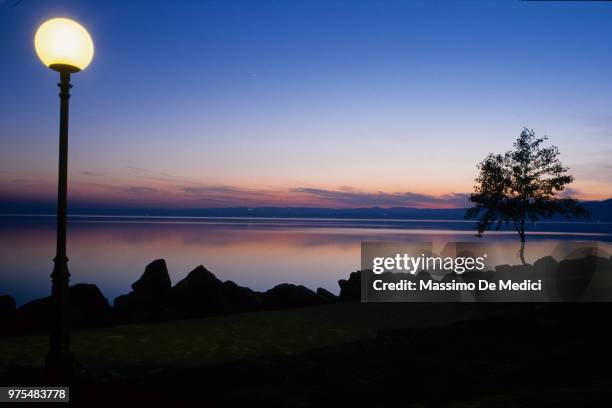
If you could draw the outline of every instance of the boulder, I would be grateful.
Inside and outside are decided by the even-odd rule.
[[[72,324],[76,328],[80,328],[99,327],[110,323],[111,312],[111,308],[108,301],[96,285],[90,284],[76,284],[70,288],[69,294]]]
[[[329,303],[333,303],[338,301],[339,297],[338,296],[321,287],[317,289],[316,294],[323,299],[324,299]]]
[[[260,294],[246,287],[242,287],[233,282],[228,280],[223,283],[224,294],[231,305],[232,312],[246,312],[257,311],[261,309],[262,305]]]
[[[536,272],[540,274],[545,275],[552,273],[555,273],[558,269],[558,263],[553,257],[549,256],[544,257],[539,259],[535,261],[533,266]]]
[[[15,334],[19,332],[19,321],[17,318],[16,306],[14,298],[8,295],[2,295],[0,298],[0,337]]]
[[[141,298],[158,299],[166,294],[169,290],[171,286],[171,282],[166,264],[164,259],[158,259],[148,264],[140,279],[133,283],[131,286],[134,292]]]
[[[513,271],[514,265],[503,264],[501,265],[496,265],[495,268],[495,278],[498,279],[512,279],[514,274]]]
[[[151,305],[142,304],[132,293],[118,296],[114,301],[114,312],[116,320],[121,323],[129,323],[142,322],[154,320],[155,313],[152,313],[151,309]]]
[[[348,280],[342,279],[338,281],[340,288],[340,292],[339,299],[341,302],[360,301],[361,299],[361,277],[362,271],[357,271],[351,273]]]
[[[301,285],[297,285],[285,283],[284,284],[280,284],[262,294],[264,309],[276,310],[302,307],[319,305],[327,303],[326,299],[318,295],[313,291]]]
[[[460,290],[450,290],[446,291],[440,291],[434,294],[435,300],[439,302],[460,302],[462,294]],[[465,282],[461,274],[459,274],[452,272],[445,275],[440,282],[449,284],[453,282]]]
[[[182,280],[172,287],[169,293],[166,304],[165,316],[171,318],[183,318],[202,317],[228,314],[233,311],[232,304],[227,293],[231,292],[235,297],[239,297],[247,304],[246,295],[243,299],[239,293],[239,287],[232,282],[226,285],[213,274],[201,265],[193,270]]]
[[[166,264],[164,259],[158,259],[146,266],[143,276],[131,285],[133,291],[126,295],[122,295],[116,298],[114,302],[116,316],[119,321],[126,322],[140,322],[145,321],[158,320],[161,316],[165,301],[171,287],[171,283]]]
[[[530,279],[534,278],[534,269],[531,264],[517,265],[509,265],[506,264],[502,265],[497,265],[495,268],[495,279],[503,279],[505,280],[509,279],[513,281],[521,281],[525,279]]]
[[[605,259],[593,256],[587,256],[585,257],[560,261],[556,278],[556,289],[560,300],[567,302],[574,302],[579,300],[586,291],[592,281],[595,274],[601,267],[601,261]]]
[[[69,302],[70,324],[71,328],[84,328],[99,327],[110,323],[111,319],[111,309],[107,300],[96,285],[90,284],[77,284],[69,287]],[[22,331],[29,332],[40,332],[49,330],[54,318],[54,307],[51,297],[45,297],[25,304],[18,309],[18,316]]]
[[[8,295],[2,295],[0,298],[0,320],[7,318],[15,313],[16,309],[15,299]]]
[[[25,304],[18,308],[18,313],[20,326],[20,330],[26,333],[33,332],[38,332],[49,331],[51,326],[50,327],[53,317],[53,307],[51,297],[46,297],[44,298],[36,299]]]

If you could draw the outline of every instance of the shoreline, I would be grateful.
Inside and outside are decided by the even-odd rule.
[[[79,219],[97,218],[106,219],[150,219],[209,220],[226,220],[249,221],[253,220],[272,221],[327,221],[350,222],[358,221],[377,222],[418,223],[446,223],[469,224],[476,224],[476,220],[433,218],[376,218],[360,217],[356,218],[344,217],[315,217],[305,216],[301,217],[277,216],[192,216],[166,215],[131,215],[109,214],[67,214],[68,218]],[[612,225],[612,221],[582,220],[542,220],[535,224],[586,225]],[[57,218],[56,214],[16,213],[0,213],[0,217],[9,218]],[[496,231],[487,231],[488,235]]]
[[[321,287],[312,290],[302,285],[281,283],[265,291],[257,291],[241,286],[230,280],[222,281],[201,265],[195,268],[184,278],[172,284],[165,259],[158,259],[147,265],[141,277],[132,284],[130,292],[116,297],[111,303],[95,284],[81,283],[70,286],[69,294],[72,326],[76,328],[89,328],[162,321],[230,315],[246,312],[263,312],[359,301],[378,302],[505,302],[528,301],[575,302],[588,292],[591,282],[608,278],[612,265],[612,257],[586,255],[581,258],[559,261],[547,255],[531,264],[517,265],[496,265],[492,270],[445,273],[441,276],[424,270],[417,274],[393,273],[374,274],[371,269],[357,271],[338,281],[340,292],[336,295]],[[372,287],[371,283],[381,279],[397,283],[407,280],[424,282],[443,286],[456,279],[467,284],[473,282],[505,280],[547,279],[543,291],[533,298],[518,297],[512,293],[490,294],[480,290],[462,292],[454,287],[442,292],[430,291],[408,291],[401,298],[385,292],[377,293],[376,284]],[[47,332],[51,321],[51,298],[47,297],[33,300],[17,307],[12,296],[1,294],[0,299],[0,337]]]

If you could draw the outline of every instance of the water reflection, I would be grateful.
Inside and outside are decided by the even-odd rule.
[[[69,221],[68,250],[73,283],[96,283],[110,301],[120,294],[127,293],[130,284],[136,280],[150,261],[157,258],[166,258],[173,283],[179,280],[201,263],[223,280],[229,279],[257,290],[265,290],[281,282],[303,284],[311,288],[324,287],[334,293],[338,292],[337,280],[360,268],[360,244],[364,241],[418,241],[422,242],[477,241],[470,222],[430,220],[374,220],[228,219],[97,217],[78,217]],[[0,294],[12,294],[20,305],[34,298],[48,295],[50,288],[49,278],[55,247],[55,220],[51,217],[0,217]],[[537,231],[531,231],[525,254],[527,263],[552,252],[559,239],[610,241],[612,226],[608,224],[566,223],[539,223]],[[519,263],[518,252],[520,244],[513,231],[500,231],[488,235],[483,239],[503,242],[498,257],[511,264]]]

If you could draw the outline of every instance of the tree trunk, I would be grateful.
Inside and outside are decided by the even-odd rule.
[[[524,265],[526,264],[524,251],[525,249],[525,214],[523,213],[521,218],[520,229],[519,235],[520,235],[521,246],[519,252],[519,256],[522,263]]]

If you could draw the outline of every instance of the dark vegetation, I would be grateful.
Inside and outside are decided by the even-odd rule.
[[[377,336],[370,339],[293,354],[251,359],[210,366],[206,369],[195,367],[149,375],[137,383],[129,381],[120,386],[103,383],[85,390],[85,398],[105,394],[110,404],[117,392],[130,400],[180,401],[218,406],[239,406],[254,404],[277,407],[322,406],[473,406],[478,407],[607,406],[612,399],[612,375],[609,369],[612,359],[608,351],[610,336],[598,330],[598,305],[565,307],[558,305],[529,310],[504,304],[502,316],[471,320],[439,326],[377,331]]]
[[[108,406],[116,403],[161,406],[240,406],[297,407],[320,406],[464,406],[477,407],[608,406],[612,396],[612,357],[609,352],[610,334],[600,327],[611,311],[608,304],[430,304],[426,303],[366,304],[352,302],[326,306],[208,318],[144,324],[78,331],[73,336],[74,353],[88,369],[90,377],[71,389],[72,400],[84,406]],[[33,385],[45,383],[41,367],[47,344],[47,336],[0,339],[0,385]]]
[[[479,236],[492,227],[499,229],[504,225],[510,225],[518,234],[521,242],[525,242],[527,224],[536,222],[543,218],[551,218],[556,215],[569,219],[590,217],[589,213],[576,199],[558,196],[574,179],[559,159],[560,151],[555,145],[547,146],[542,145],[548,138],[537,138],[534,131],[524,128],[514,145],[514,149],[503,154],[489,154],[478,166],[479,174],[475,181],[475,190],[468,199],[475,205],[466,211],[465,218],[478,218],[477,228]]]

